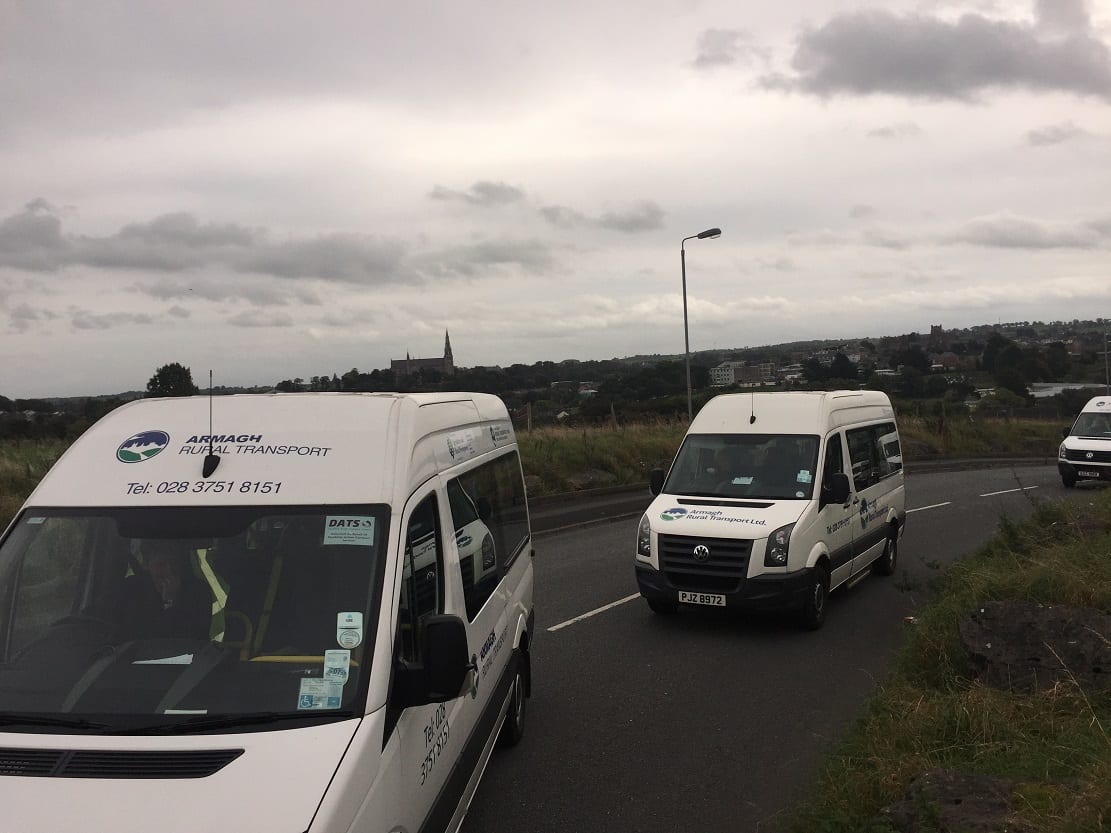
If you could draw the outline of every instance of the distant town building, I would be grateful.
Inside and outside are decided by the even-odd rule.
[[[743,362],[724,362],[710,369],[711,384],[715,386],[725,386],[737,383],[770,382],[775,381],[776,367],[773,362],[750,364]]]
[[[445,330],[444,356],[436,358],[413,358],[407,353],[405,359],[391,359],[390,368],[397,380],[417,373],[424,368],[434,370],[445,376],[454,375],[455,368],[449,334]]]

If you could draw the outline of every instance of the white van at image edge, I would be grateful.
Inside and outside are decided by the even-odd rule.
[[[824,622],[828,593],[874,571],[888,575],[894,572],[905,523],[904,475],[894,411],[886,394],[866,391],[725,394],[711,399],[694,418],[668,472],[653,471],[650,485],[655,498],[639,524],[634,566],[640,592],[655,613],[674,613],[679,607],[798,610],[806,627],[817,628]]]
[[[1084,406],[1071,427],[1064,430],[1064,438],[1059,447],[1058,460],[1058,469],[1063,485],[1067,488],[1073,488],[1079,480],[1098,480],[1111,481],[1111,396],[1098,396],[1093,398]]]
[[[186,833],[215,830],[303,833],[458,831],[494,746],[520,741],[530,678],[534,569],[527,501],[515,435],[505,405],[494,395],[471,393],[401,394],[319,393],[138,400],[112,411],[83,434],[45,475],[0,540],[0,829],[32,833]]]

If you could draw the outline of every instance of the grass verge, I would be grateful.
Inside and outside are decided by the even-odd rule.
[[[891,830],[879,810],[903,798],[912,778],[927,769],[938,768],[1017,779],[1014,801],[1023,830],[1068,833],[1098,831],[1111,824],[1111,691],[1087,690],[1071,682],[1038,694],[1019,694],[991,689],[974,681],[958,633],[958,620],[984,601],[1014,599],[1111,611],[1111,491],[1102,491],[1086,503],[1038,504],[1032,516],[1020,524],[1004,519],[997,535],[975,554],[950,568],[940,580],[937,599],[921,613],[896,661],[894,672],[829,760],[810,798],[783,822],[790,833],[874,833]]]

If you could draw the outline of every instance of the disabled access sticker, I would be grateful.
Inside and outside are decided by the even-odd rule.
[[[297,706],[297,710],[314,710],[339,708],[341,703],[342,685],[322,678],[306,678],[301,680]]]

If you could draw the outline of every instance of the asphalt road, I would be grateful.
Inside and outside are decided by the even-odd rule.
[[[495,752],[463,826],[464,833],[630,832],[644,833],[774,831],[778,815],[806,792],[830,746],[841,737],[885,675],[906,627],[902,620],[927,601],[929,581],[941,567],[975,550],[995,532],[1002,513],[1017,519],[1030,511],[1032,497],[1053,500],[1081,496],[1100,485],[1065,491],[1052,465],[907,475],[908,521],[896,576],[872,576],[849,590],[833,593],[824,629],[806,633],[784,617],[718,615],[682,612],[674,617],[655,616],[637,594],[632,555],[637,518],[538,535],[535,548],[537,629],[533,643],[533,696],[528,704],[525,738],[516,749]]]

